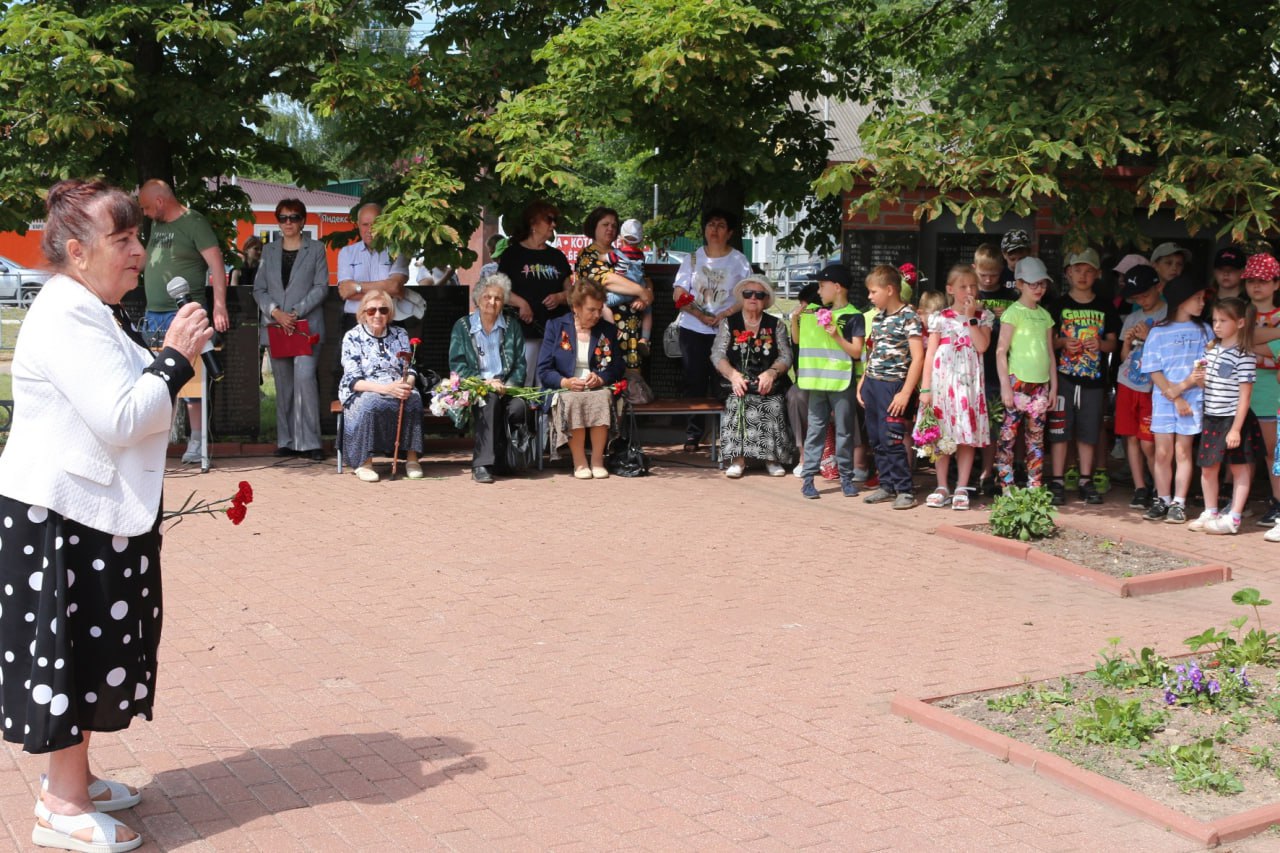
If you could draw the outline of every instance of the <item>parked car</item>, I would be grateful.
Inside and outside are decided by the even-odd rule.
[[[840,256],[836,255],[823,260],[819,259],[794,264],[784,267],[777,281],[777,289],[780,295],[785,298],[794,298],[805,285],[815,280],[818,272],[829,264],[841,262]]]
[[[0,256],[0,304],[17,305],[24,308],[29,307],[43,285],[51,274],[47,272],[25,267],[4,256]]]

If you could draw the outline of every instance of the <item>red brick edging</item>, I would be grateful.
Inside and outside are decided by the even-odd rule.
[[[1059,756],[1044,752],[1007,736],[992,731],[932,704],[948,697],[937,697],[927,700],[898,695],[891,702],[892,712],[989,754],[1000,760],[1032,771],[1065,787],[1120,809],[1158,826],[1176,832],[1209,848],[1255,835],[1280,823],[1280,802],[1206,822],[1191,817],[1107,778],[1078,766]]]
[[[935,533],[946,538],[1026,561],[1031,564],[1087,583],[1097,588],[1121,597],[1147,595],[1182,590],[1230,580],[1232,576],[1230,567],[1222,564],[1203,564],[1127,578],[1116,578],[1104,573],[1037,550],[1030,544],[982,533],[965,527],[945,525],[937,527]],[[1116,542],[1124,542],[1123,537],[1117,536]]]

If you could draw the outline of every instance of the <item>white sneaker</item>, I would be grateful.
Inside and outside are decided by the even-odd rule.
[[[792,475],[797,478],[803,478],[803,462],[796,465],[792,471]]]
[[[1278,525],[1266,531],[1268,532],[1264,536],[1264,540],[1271,542],[1280,542],[1280,525]]]
[[[378,482],[380,478],[378,473],[372,468],[367,466],[358,466],[355,471],[356,476],[362,481],[367,482]]]
[[[744,467],[743,463],[734,461],[726,470],[726,477],[736,479],[742,477],[744,472]]]
[[[1210,523],[1219,519],[1220,513],[1204,510],[1201,515],[1189,523],[1187,529],[1191,531],[1202,531],[1207,530]]]
[[[787,474],[784,466],[776,462],[770,461],[766,461],[766,469],[769,476],[774,477],[783,477]]]
[[[1206,533],[1217,535],[1234,535],[1238,533],[1239,525],[1234,520],[1229,513],[1224,513],[1217,518],[1206,523],[1204,529]]]
[[[203,456],[200,445],[201,444],[189,444],[181,459],[183,464],[203,464]]]

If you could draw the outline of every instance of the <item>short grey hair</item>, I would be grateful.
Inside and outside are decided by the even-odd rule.
[[[510,278],[505,274],[498,271],[482,278],[472,290],[472,304],[478,308],[480,299],[488,289],[497,288],[501,291],[504,306],[509,302],[509,298],[512,291],[512,284]]]

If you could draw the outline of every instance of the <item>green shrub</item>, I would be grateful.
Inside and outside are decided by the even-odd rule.
[[[994,533],[1001,537],[1026,541],[1052,536],[1056,529],[1054,519],[1056,512],[1051,496],[1047,489],[1009,487],[994,503],[988,521]]]

